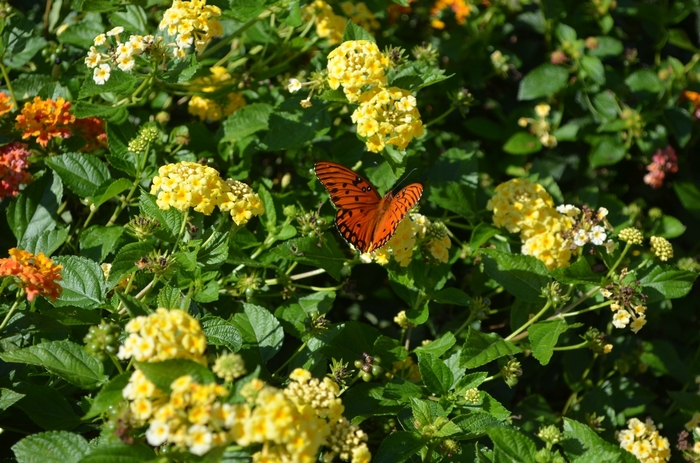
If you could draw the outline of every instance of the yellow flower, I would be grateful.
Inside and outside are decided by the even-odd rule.
[[[369,10],[364,2],[357,2],[345,1],[340,4],[340,6],[346,16],[354,23],[366,30],[372,32],[380,29],[381,26],[373,12]]]
[[[206,215],[210,215],[226,188],[225,184],[215,169],[192,162],[182,162],[175,164],[169,164],[159,168],[159,175],[154,177],[151,189],[151,194],[157,194],[157,205],[164,210],[168,210],[171,206],[183,212],[190,207]]]
[[[8,94],[0,91],[0,118],[11,112],[14,108],[14,104],[12,100]]]
[[[662,261],[666,261],[673,257],[673,248],[670,242],[664,238],[660,237],[652,236],[650,240],[652,250],[657,257]]]
[[[642,244],[643,240],[643,236],[641,232],[637,228],[629,227],[624,229],[619,232],[618,237],[621,241],[628,242],[631,244]]]
[[[331,45],[339,44],[342,40],[343,33],[347,23],[347,20],[341,16],[335,14],[331,6],[323,0],[315,0],[306,6],[303,11],[305,20],[307,21],[314,17],[317,35],[321,38],[327,38]]]
[[[166,30],[167,35],[175,36],[178,49],[188,48],[194,44],[197,51],[201,51],[213,37],[222,35],[223,30],[220,22],[214,18],[221,16],[221,11],[218,6],[206,5],[206,0],[174,0],[172,5],[165,13],[159,25],[159,30]]]
[[[644,423],[634,417],[628,421],[628,429],[618,432],[617,438],[620,443],[620,447],[633,454],[639,460],[644,463],[661,463],[670,459],[670,444],[667,438],[660,436],[653,421],[649,418]]]
[[[218,205],[222,211],[230,213],[233,220],[238,226],[246,224],[253,216],[261,215],[264,211],[264,206],[258,194],[253,191],[250,186],[242,182],[229,179],[225,182],[222,198]]]
[[[338,47],[329,53],[327,66],[328,72],[328,81],[331,88],[336,89],[342,86],[345,94],[350,102],[357,101],[363,87],[372,85],[385,86],[387,81],[384,70],[389,66],[389,59],[382,54],[375,43],[365,40],[345,41]]]
[[[198,117],[202,120],[218,121],[224,117],[232,114],[239,109],[245,106],[246,102],[243,96],[239,91],[227,94],[226,97],[220,100],[211,99],[196,95],[191,98],[188,104],[188,112]],[[201,77],[193,80],[190,84],[195,88],[201,89],[202,92],[209,93],[214,92],[223,85],[230,85],[232,78],[224,66],[215,66],[210,69],[211,75],[206,77]]]

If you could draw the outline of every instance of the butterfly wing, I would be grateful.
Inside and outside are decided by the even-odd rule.
[[[315,173],[330,195],[331,200],[337,208],[336,219],[336,225],[343,238],[362,252],[367,252],[371,247],[376,226],[380,218],[379,210],[382,198],[368,181],[351,170],[339,164],[323,161],[315,164]]]
[[[413,183],[400,190],[392,199],[388,194],[384,201],[390,200],[385,212],[379,219],[375,228],[371,243],[370,251],[381,247],[389,241],[395,232],[399,224],[411,209],[415,206],[422,196],[423,186],[418,183]]]

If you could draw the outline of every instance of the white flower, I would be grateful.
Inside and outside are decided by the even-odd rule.
[[[114,36],[119,34],[123,32],[124,30],[124,28],[120,26],[116,26],[118,27],[115,27],[111,30],[106,33],[107,36]]]
[[[556,210],[560,213],[564,214],[570,217],[574,217],[579,215],[581,211],[580,210],[580,209],[573,205],[569,204],[565,204],[563,205],[557,206]]]
[[[130,56],[120,56],[118,59],[118,66],[121,70],[126,72],[130,71],[134,68],[135,62],[134,58]]]
[[[94,45],[96,46],[100,46],[105,44],[106,42],[106,38],[105,34],[99,34],[94,40]]]
[[[607,237],[605,230],[602,226],[597,225],[593,227],[587,236],[594,245],[602,245]]]
[[[90,49],[85,59],[85,64],[90,68],[94,68],[98,66],[102,56],[100,52],[99,53],[93,45]]]
[[[615,248],[615,242],[614,244],[613,240],[608,240],[605,244],[605,246],[607,254],[611,254],[614,252]]]
[[[129,42],[125,42],[127,43],[118,43],[116,50],[117,55],[121,57],[131,57],[134,51],[133,45]]]
[[[292,93],[299,91],[302,87],[302,86],[301,82],[297,79],[291,78],[293,79],[289,79],[288,84],[288,90],[291,94]]]
[[[212,435],[206,427],[202,425],[193,425],[188,429],[187,436],[187,442],[190,452],[200,456],[206,453],[211,449]]]
[[[179,59],[183,59],[186,58],[187,54],[185,49],[180,47],[175,47],[174,52],[173,54],[175,58]]]
[[[578,246],[583,246],[587,243],[589,239],[588,235],[585,230],[580,229],[575,233],[574,238],[574,244]]]
[[[373,254],[369,252],[365,252],[365,253],[360,254],[359,259],[360,257],[360,261],[367,264],[372,263],[373,259]]]
[[[164,443],[167,439],[169,435],[169,426],[165,423],[161,422],[157,420],[153,420],[145,434],[149,444],[155,447],[159,446]]]
[[[604,207],[600,207],[598,210],[596,215],[597,215],[598,220],[604,220],[607,216],[609,212],[608,209]]]
[[[629,322],[630,318],[630,314],[625,310],[617,310],[613,318],[613,325],[617,328],[624,328]]]
[[[540,104],[535,107],[535,113],[541,118],[545,118],[550,112],[550,106],[546,104]]]
[[[102,64],[94,69],[93,78],[94,82],[98,85],[104,85],[109,79],[111,70],[109,64]]]
[[[631,331],[636,334],[647,322],[644,314],[640,314],[631,324],[630,327]]]

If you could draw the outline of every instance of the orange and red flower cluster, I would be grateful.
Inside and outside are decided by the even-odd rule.
[[[75,121],[75,117],[70,112],[71,103],[64,100],[64,98],[59,98],[55,101],[50,99],[43,100],[39,97],[35,97],[33,102],[26,102],[21,112],[16,118],[16,128],[22,132],[22,139],[28,139],[32,137],[36,137],[36,142],[45,148],[51,139],[56,137],[67,138],[71,137],[71,126]]]
[[[0,148],[0,201],[6,197],[15,197],[19,192],[20,185],[29,183],[31,180],[31,174],[26,170],[28,166],[28,158],[31,153],[28,149],[27,145],[17,142],[13,142]]]
[[[3,92],[0,92],[0,117],[5,115],[12,111],[14,105],[9,95]]]
[[[644,177],[644,182],[653,188],[656,189],[660,188],[663,184],[666,173],[674,173],[678,171],[677,156],[674,149],[670,146],[668,146],[664,149],[659,149],[652,158],[652,162],[645,168],[649,171]]]
[[[97,117],[87,117],[89,118],[76,119],[74,124],[75,134],[79,136],[86,141],[86,145],[81,148],[80,151],[87,152],[93,151],[101,147],[107,147],[107,135],[105,131],[105,122]]]
[[[32,301],[38,294],[54,300],[59,297],[62,291],[62,287],[55,282],[61,279],[60,271],[63,266],[54,264],[50,258],[41,253],[35,255],[27,251],[13,248],[9,250],[9,258],[0,259],[0,277],[7,276],[13,276],[17,278],[17,285],[21,287],[25,290],[28,301]]]
[[[440,29],[445,29],[445,23],[443,20],[444,10],[450,10],[454,15],[456,23],[459,25],[465,24],[467,18],[471,12],[472,6],[463,0],[437,0],[433,7],[431,9],[431,14],[434,18],[430,21],[433,28]]]

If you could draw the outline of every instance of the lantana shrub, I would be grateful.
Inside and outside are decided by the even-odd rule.
[[[0,3],[0,367],[0,457],[17,462],[187,461],[198,462],[437,462],[521,463],[700,461],[700,340],[696,280],[699,273],[700,169],[697,155],[700,112],[700,42],[696,1],[525,0],[266,0],[50,0]],[[323,185],[315,175],[317,162],[324,161]]]

